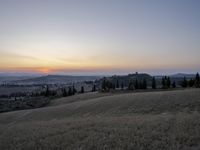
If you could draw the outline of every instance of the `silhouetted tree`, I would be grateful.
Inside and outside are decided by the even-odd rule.
[[[45,95],[46,97],[50,96],[50,91],[48,85],[46,87]]]
[[[104,90],[105,92],[106,88],[106,78],[104,76],[102,83],[102,90]]]
[[[152,79],[152,89],[156,89],[156,81],[154,76]]]
[[[189,82],[189,86],[192,87],[194,86],[195,82],[195,80],[194,79],[190,79]]]
[[[82,85],[81,89],[81,93],[84,93],[84,87]]]
[[[181,84],[181,86],[185,88],[187,87],[187,81],[185,76]]]
[[[69,96],[73,95],[73,92],[71,87],[69,87],[68,90],[68,94]]]
[[[174,88],[176,88],[176,83],[177,82],[173,81],[172,86]]]
[[[101,84],[102,88],[102,91],[109,91],[111,89],[115,89],[116,88],[115,83],[111,82],[112,81],[107,80],[104,78],[102,82],[102,86]]]
[[[171,82],[170,77],[167,77],[167,82],[166,80],[167,86],[167,88],[170,88],[171,84]]]
[[[200,81],[200,77],[198,72],[196,75],[196,81]]]
[[[96,85],[94,83],[92,90],[92,92],[95,92],[96,90]]]
[[[134,87],[135,85],[135,89],[139,89],[139,84],[137,79],[136,77],[135,83]]]
[[[119,88],[119,80],[117,80],[116,87],[117,88]]]
[[[62,92],[63,97],[66,97],[67,96],[67,92],[65,88],[64,89],[63,87]]]
[[[195,83],[195,87],[200,88],[200,78],[199,73],[196,74]]]
[[[73,83],[72,90],[72,94],[74,95],[77,91],[75,88],[75,87]]]
[[[142,89],[147,89],[147,82],[145,78],[144,77],[142,85]]]
[[[165,88],[166,86],[165,82],[165,78],[163,76],[162,81],[162,88]]]
[[[124,88],[124,85],[122,81],[121,86],[121,90],[125,89]]]
[[[114,89],[115,91],[116,87],[115,83],[112,83],[112,89]]]
[[[128,89],[130,90],[134,90],[134,86],[133,81],[129,81]]]

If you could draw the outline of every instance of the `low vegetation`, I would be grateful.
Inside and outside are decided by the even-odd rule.
[[[162,150],[189,150],[187,149],[198,150],[200,147],[200,89],[187,89],[185,90],[136,93],[116,94],[114,95],[110,93],[87,93],[59,99],[47,107],[29,110],[24,110],[0,114],[0,149],[9,150],[23,150],[27,149],[31,150],[38,149],[44,149],[55,150],[53,149],[88,150],[121,150],[125,149],[146,150],[153,150],[157,149]]]

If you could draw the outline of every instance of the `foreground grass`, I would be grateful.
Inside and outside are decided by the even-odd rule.
[[[65,103],[62,99],[60,105],[58,103],[54,106],[32,110],[25,110],[0,114],[0,149],[4,150],[9,149],[23,150],[46,149],[52,150],[56,149],[83,150],[121,150],[125,149],[148,150],[187,150],[189,149],[196,150],[200,149],[200,90],[186,90],[184,91],[156,92],[152,93],[146,93],[128,94],[100,97],[91,99],[84,98],[84,100],[71,102],[69,103],[67,98]]]

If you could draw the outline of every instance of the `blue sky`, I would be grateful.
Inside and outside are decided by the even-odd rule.
[[[141,72],[158,73],[195,72],[200,71],[200,58],[199,60],[200,52],[200,0],[96,0],[1,0],[0,3],[0,57],[0,68],[1,72],[29,72],[79,74],[89,74],[120,73],[120,74],[138,71]]]

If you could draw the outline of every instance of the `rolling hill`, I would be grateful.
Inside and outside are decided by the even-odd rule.
[[[19,80],[13,80],[8,82],[8,83],[12,83],[26,85],[47,84],[66,84],[79,82],[88,81],[94,81],[101,78],[100,76],[72,76],[56,75],[46,75],[48,76],[44,76],[31,78]]]
[[[137,93],[116,94],[106,93],[89,93],[55,100],[47,107],[37,109],[17,111],[0,114],[0,149],[21,149],[19,150],[28,149],[73,149],[114,149],[139,149],[148,149],[152,150],[159,149],[200,149],[200,113],[200,89],[187,89],[189,90],[168,91]]]

